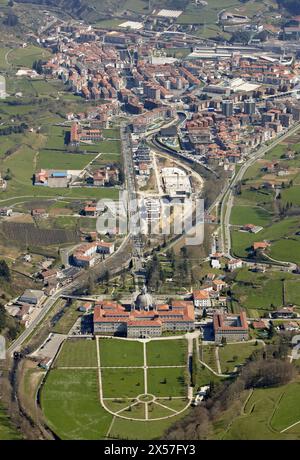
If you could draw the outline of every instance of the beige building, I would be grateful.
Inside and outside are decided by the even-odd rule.
[[[213,318],[213,324],[215,340],[216,344],[220,344],[224,339],[228,342],[236,342],[249,340],[248,325],[245,312],[241,312],[238,316],[228,316],[224,314],[220,313],[216,313]]]

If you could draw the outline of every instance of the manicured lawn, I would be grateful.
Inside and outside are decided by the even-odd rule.
[[[97,367],[97,358],[96,341],[89,339],[67,339],[64,343],[62,348],[55,362],[55,367]]]
[[[140,394],[144,394],[144,375],[142,369],[101,369],[101,373],[103,390],[103,398],[134,398]]]
[[[185,368],[148,368],[148,393],[158,396],[168,397],[171,396],[186,396],[186,386],[185,382],[184,375]]]
[[[176,340],[166,340],[158,341],[154,340],[147,343],[147,365],[152,366],[185,365],[187,361],[187,344],[186,340],[182,339]]]
[[[161,398],[160,400],[158,397],[157,401],[169,408],[178,411],[180,411],[184,409],[188,403],[188,399],[186,398],[181,398],[183,399],[176,398],[176,399],[169,397],[171,398],[165,399]]]
[[[148,406],[148,415],[150,419],[152,419],[162,417],[166,417],[171,415],[174,414],[173,412],[157,404],[151,403]]]
[[[145,419],[145,404],[143,403],[139,403],[130,407],[124,411],[122,413],[123,416],[130,418],[133,417],[131,418]]]
[[[196,380],[196,386],[199,387],[206,385],[208,385],[212,382],[216,382],[215,383],[219,382],[223,380],[223,378],[219,377],[211,372],[211,371],[201,364],[199,362],[198,366],[198,370]]]
[[[104,439],[112,420],[112,416],[100,405],[99,398],[98,379],[96,370],[64,370],[52,369],[48,375],[41,393],[41,403],[43,412],[50,427],[61,439],[90,440]]]
[[[101,363],[101,367],[111,366],[112,367],[125,366],[129,367],[134,366],[143,366],[144,361],[143,354],[143,347],[142,343],[133,341],[120,340],[116,339],[100,339],[99,344]]]
[[[183,417],[189,414],[189,409],[179,416],[175,416],[168,419],[156,421],[138,421],[126,420],[119,418],[115,418],[110,434],[111,438],[116,439],[146,440],[158,439],[162,439],[165,431],[171,426]]]
[[[257,346],[254,341],[253,343],[235,344],[228,344],[222,347],[219,347],[219,356],[221,367],[223,373],[228,373],[233,372],[234,368],[237,366],[244,364],[247,359],[254,352],[262,347],[262,343],[257,343]]]

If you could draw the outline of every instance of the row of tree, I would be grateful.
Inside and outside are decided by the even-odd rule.
[[[0,129],[0,136],[4,136],[14,134],[18,134],[23,133],[28,129],[28,125],[26,123],[22,123],[19,125],[11,126]]]

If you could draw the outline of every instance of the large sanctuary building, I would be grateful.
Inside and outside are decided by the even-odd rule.
[[[147,291],[145,286],[137,297],[135,301],[129,308],[115,301],[105,300],[100,302],[95,305],[93,321],[94,329],[94,334],[113,335],[118,335],[136,338],[161,336],[164,331],[176,332],[177,331],[187,332],[194,329],[194,323],[195,319],[193,302],[189,301],[174,300],[169,304],[161,304],[155,305],[150,294]]]

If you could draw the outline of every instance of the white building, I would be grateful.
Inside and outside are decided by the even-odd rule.
[[[242,260],[238,259],[233,259],[228,261],[227,266],[229,271],[233,271],[239,268],[242,268],[243,264]]]
[[[174,198],[189,197],[192,191],[190,180],[188,176],[185,171],[179,168],[175,167],[171,167],[167,168],[162,168],[161,172],[163,185],[166,193],[169,197]]]
[[[193,292],[193,298],[194,306],[200,308],[204,308],[211,307],[211,300],[209,291],[205,290],[197,290]]]

